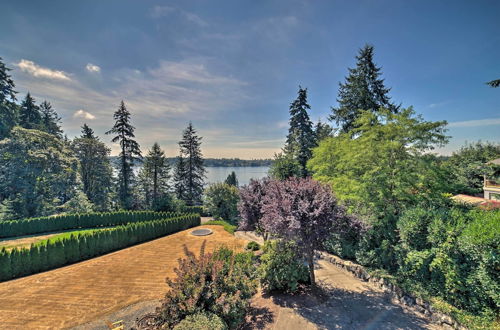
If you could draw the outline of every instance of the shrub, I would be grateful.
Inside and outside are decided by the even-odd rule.
[[[302,254],[297,253],[298,248],[296,244],[290,241],[287,242],[274,240],[266,242],[263,249],[263,253],[260,259],[261,263],[259,269],[260,281],[264,289],[268,291],[273,290],[277,290],[293,292],[297,290],[299,283],[309,281],[308,267],[305,260],[301,258]]]
[[[108,229],[88,231],[76,234],[66,235],[59,238],[55,237],[32,245],[29,249],[21,249],[15,248],[10,251],[4,249],[0,250],[0,281],[6,280],[54,268],[103,254],[132,245],[192,227],[201,224],[198,215],[189,214],[177,217],[149,221],[130,223],[126,225]]]
[[[171,328],[191,315],[208,312],[217,315],[232,329],[236,328],[243,320],[249,305],[249,301],[256,290],[256,283],[251,253],[235,253],[230,249],[222,247],[211,253],[204,253],[204,243],[198,257],[185,248],[186,258],[179,260],[179,266],[174,270],[178,277],[174,279],[167,279],[167,283],[170,288],[157,311],[138,320],[138,327],[161,328]]]
[[[177,325],[174,328],[174,330],[220,330],[226,330],[227,326],[221,318],[216,315],[212,313],[196,313],[198,314],[189,315]]]
[[[254,241],[252,241],[248,243],[246,248],[249,250],[254,251],[258,251],[260,249],[260,245],[256,242]]]
[[[224,230],[230,233],[230,234],[234,234],[237,228],[237,226],[231,224],[225,221],[219,220],[213,220],[205,223],[205,225],[219,225],[223,226]]]
[[[238,215],[237,205],[239,198],[239,193],[238,188],[233,185],[222,183],[211,184],[204,192],[205,206],[215,219],[225,220],[234,223]]]

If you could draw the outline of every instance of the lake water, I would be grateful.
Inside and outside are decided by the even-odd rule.
[[[209,184],[212,183],[223,182],[232,171],[234,171],[238,181],[240,187],[249,183],[250,179],[260,179],[267,176],[268,174],[269,167],[265,166],[259,167],[206,167],[206,178],[205,182]]]

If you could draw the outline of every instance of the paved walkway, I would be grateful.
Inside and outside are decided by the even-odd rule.
[[[177,259],[184,256],[183,246],[187,246],[191,251],[198,252],[202,243],[206,238],[208,250],[222,244],[239,248],[243,247],[244,242],[225,232],[221,226],[204,226],[212,229],[215,233],[206,237],[196,237],[189,234],[191,229],[79,263],[50,271],[6,282],[0,283],[0,329],[52,329],[67,328],[102,318],[128,306],[141,302],[161,299],[167,289],[164,278],[174,275],[173,270],[177,263]],[[127,324],[128,329],[133,324]]]

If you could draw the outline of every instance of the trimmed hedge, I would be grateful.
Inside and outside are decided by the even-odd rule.
[[[0,238],[20,236],[48,232],[68,230],[71,229],[104,227],[122,225],[135,222],[141,222],[176,217],[182,213],[145,211],[117,211],[119,212],[99,213],[73,214],[55,216],[34,218],[19,220],[6,221],[0,222]],[[199,213],[197,212],[188,212],[191,213]]]
[[[200,218],[198,214],[187,214],[171,218],[149,221],[135,222],[109,229],[92,232],[86,232],[55,240],[48,240],[43,244],[33,244],[29,249],[25,248],[20,249],[16,248],[9,251],[4,248],[0,251],[0,282],[23,276],[37,273],[101,255],[139,243],[170,234],[192,227],[200,225]]]

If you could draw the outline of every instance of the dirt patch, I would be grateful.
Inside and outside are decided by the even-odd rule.
[[[183,247],[187,246],[191,251],[199,251],[202,241],[207,241],[207,251],[224,244],[233,248],[242,249],[246,243],[224,231],[221,226],[202,226],[212,229],[214,233],[207,238],[190,235],[191,229],[184,231],[96,258],[54,270],[6,282],[0,283],[0,324],[6,329],[42,329],[67,328],[98,320],[104,324],[104,317],[139,302],[153,301],[162,298],[167,289],[164,278],[174,275],[173,269],[177,266],[177,260],[184,256]],[[126,328],[130,328],[133,324],[126,324]]]

